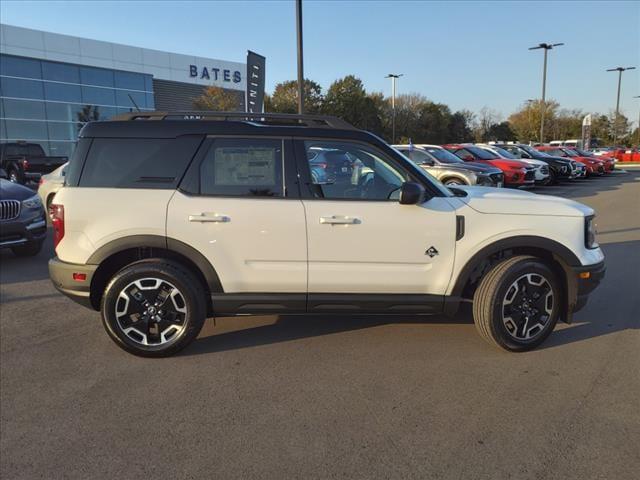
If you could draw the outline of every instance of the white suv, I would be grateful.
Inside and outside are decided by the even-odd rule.
[[[106,331],[121,348],[141,356],[165,356],[176,352],[195,339],[206,317],[249,314],[414,313],[455,314],[461,301],[473,301],[473,315],[480,334],[488,341],[510,351],[529,350],[544,341],[559,320],[569,321],[604,275],[604,257],[595,239],[592,209],[571,200],[485,187],[447,188],[374,135],[356,129],[336,118],[263,114],[170,114],[155,112],[128,115],[116,121],[88,123],[84,128],[66,176],[66,185],[56,195],[51,210],[57,256],[50,261],[50,274],[55,287],[76,301],[101,312]]]

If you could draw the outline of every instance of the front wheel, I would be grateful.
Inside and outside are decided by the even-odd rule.
[[[532,256],[517,256],[505,260],[498,264],[483,277],[474,295],[473,304],[473,315],[476,326],[481,336],[490,343],[509,351],[525,351],[533,349],[544,341],[553,330],[560,314],[562,289],[554,272],[541,260]]]
[[[458,179],[452,178],[451,179],[447,179],[443,182],[445,186],[462,186],[467,184],[463,181]]]
[[[163,259],[151,259],[138,262],[128,266],[117,273],[109,283],[103,296],[101,308],[103,324],[108,334],[118,346],[135,355],[147,357],[165,357],[176,353],[191,343],[202,329],[206,316],[205,292],[198,279],[189,271],[180,265]]]

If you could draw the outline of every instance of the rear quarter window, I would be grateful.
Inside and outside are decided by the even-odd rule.
[[[178,184],[202,140],[202,136],[183,136],[178,138],[162,139],[136,138],[93,138],[79,181],[79,187],[114,188],[136,188],[175,189]]]

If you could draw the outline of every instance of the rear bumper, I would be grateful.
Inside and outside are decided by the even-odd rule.
[[[64,262],[55,257],[49,260],[49,272],[50,278],[55,288],[69,298],[78,303],[90,309],[95,309],[91,302],[90,293],[91,282],[98,265],[75,264]],[[74,274],[84,274],[84,280],[74,280]]]

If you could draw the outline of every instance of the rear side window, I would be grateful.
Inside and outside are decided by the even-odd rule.
[[[170,139],[97,138],[93,139],[79,182],[80,187],[124,188],[141,188],[172,189],[176,187],[200,143],[202,138],[198,136],[184,136]]]
[[[284,197],[283,172],[283,148],[281,140],[271,139],[235,139],[215,139],[200,166],[200,194],[207,195],[265,197]]]

